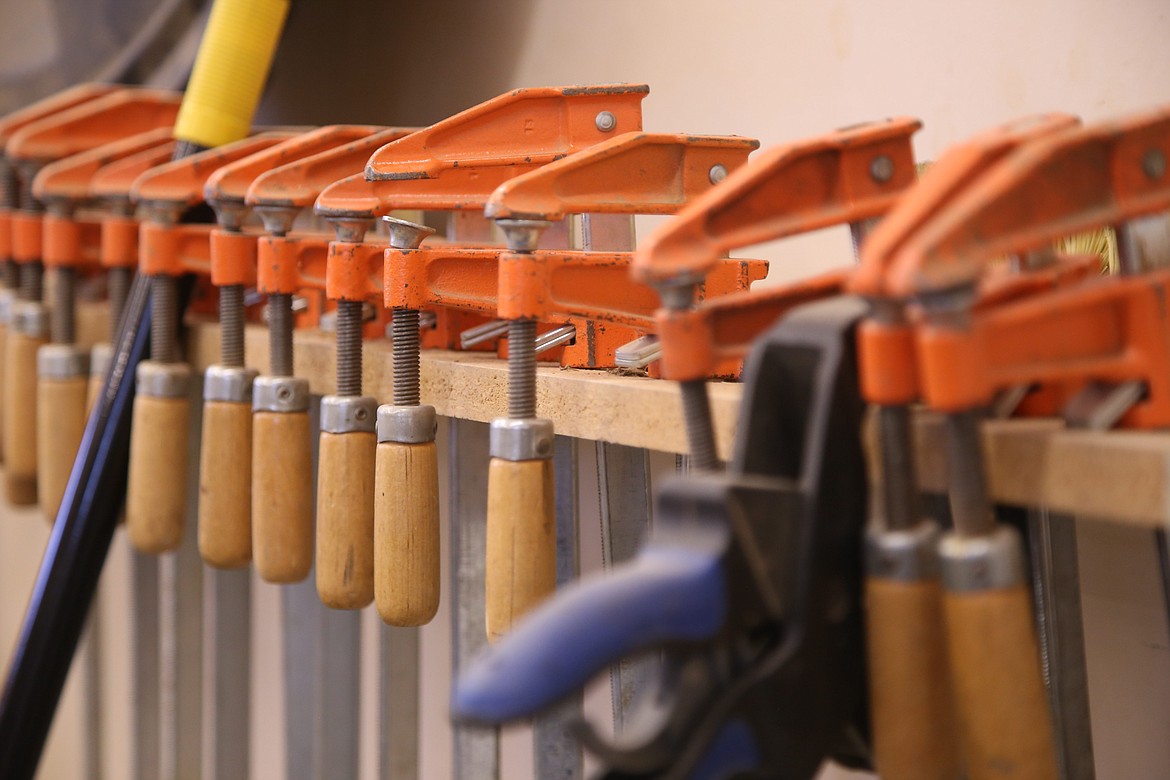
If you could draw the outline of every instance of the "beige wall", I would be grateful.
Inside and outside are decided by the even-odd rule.
[[[515,86],[617,81],[649,83],[644,125],[653,130],[753,135],[767,145],[867,119],[909,113],[926,122],[916,144],[921,159],[932,159],[948,144],[984,127],[1024,113],[1060,109],[1096,119],[1170,100],[1170,6],[1161,0],[1103,3],[1096,0],[899,0],[729,0],[719,4],[661,0],[502,0],[498,2],[351,2],[297,3],[263,115],[269,121],[426,123]],[[1170,719],[1170,668],[1166,663],[1166,632],[1149,540],[1133,534],[1089,531],[1091,550],[1085,561],[1085,594],[1101,777],[1170,777],[1170,741],[1163,736]],[[276,778],[283,763],[281,748],[277,603],[275,588],[257,588],[253,777]],[[9,648],[45,535],[39,517],[0,511],[0,647]],[[436,780],[449,776],[449,734],[445,727],[447,627],[443,620],[424,631],[425,696],[424,778]],[[848,261],[848,244],[839,232],[766,249],[777,280]],[[128,660],[109,660],[111,744],[107,750],[109,777],[125,777],[127,732],[125,686]],[[41,775],[48,780],[70,780],[79,776],[77,710],[64,710]],[[107,599],[107,648],[126,647],[124,555],[112,575],[116,598]],[[523,734],[507,737],[506,778],[524,778],[527,757]],[[372,778],[372,722],[367,718],[362,778]],[[593,517],[584,516],[582,528],[596,528]]]

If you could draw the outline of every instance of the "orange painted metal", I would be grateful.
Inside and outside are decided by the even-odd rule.
[[[387,246],[384,242],[357,242],[333,241],[328,244],[326,260],[326,295],[333,301],[382,301],[383,256]]]
[[[766,150],[751,163],[730,175],[721,185],[688,205],[667,225],[650,235],[637,252],[632,271],[639,281],[650,284],[694,283],[715,261],[734,249],[830,226],[876,217],[889,209],[899,194],[916,180],[914,161],[910,138],[922,125],[917,119],[901,118],[846,128],[827,135]]]
[[[100,220],[75,216],[74,211],[92,200],[91,186],[94,176],[107,165],[155,147],[169,139],[172,129],[163,127],[150,130],[50,163],[40,170],[33,182],[33,194],[50,212],[43,217],[43,261],[47,267],[81,267],[98,264],[101,256],[102,229]]]
[[[381,147],[369,160],[364,173],[348,177],[325,189],[317,200],[316,212],[323,217],[340,216],[374,219],[396,209],[461,210],[482,209],[491,193],[504,182],[611,137],[614,132],[641,130],[641,102],[649,90],[641,84],[590,87],[519,89],[495,98]],[[608,131],[598,129],[597,114],[608,111],[614,116],[614,127]]]
[[[905,245],[889,265],[888,280],[894,294],[911,296],[971,283],[991,259],[1014,253],[1023,253],[1048,246],[1054,239],[1170,209],[1170,178],[1165,160],[1170,159],[1170,107],[1145,115],[1086,128],[1070,129],[1025,146],[1005,159]],[[1156,158],[1164,161],[1151,166],[1147,161]]]
[[[642,129],[641,102],[650,91],[646,85],[617,84],[579,87],[550,87],[517,89],[477,105],[412,134],[409,138],[382,149],[371,157],[365,175],[372,181],[415,179],[439,179],[452,170],[467,166],[529,169],[599,142],[613,135]],[[607,111],[613,118],[613,125],[603,130],[597,116]]]
[[[672,214],[712,186],[715,181],[746,163],[749,154],[760,146],[757,140],[739,137],[631,132],[601,142],[589,148],[506,182],[496,189],[486,203],[484,211],[488,218],[534,219],[557,221],[572,213],[613,213]]]
[[[101,221],[97,219],[66,216],[59,216],[51,213],[44,215],[42,225],[43,233],[42,260],[46,267],[67,267],[80,268],[100,265]]]
[[[656,331],[654,313],[658,306],[658,295],[650,288],[633,281],[628,274],[632,256],[630,252],[590,252],[563,250],[540,250],[531,254],[501,253],[499,249],[425,245],[414,250],[385,249],[384,303],[387,308],[452,309],[506,319],[524,317],[547,323],[576,325],[583,346],[591,339],[602,337],[587,349],[566,348],[560,357],[562,365],[577,367],[613,367],[614,350],[638,336]],[[766,274],[766,263],[758,260],[724,260],[715,265],[702,294],[713,297],[744,289]],[[505,286],[543,291],[538,298],[501,299],[498,291]]]
[[[10,161],[19,166],[27,163],[42,165],[151,129],[172,127],[182,97],[178,93],[154,90],[124,88],[27,125],[12,134],[5,146],[5,152]]]
[[[175,276],[190,272],[205,277],[210,277],[210,236],[213,226],[206,224],[169,224],[146,220],[139,224],[139,246],[138,267],[140,272],[149,275],[165,274]]]
[[[851,282],[850,288],[852,292],[872,298],[900,297],[888,287],[889,267],[904,242],[934,218],[1007,155],[1025,143],[1076,127],[1080,120],[1070,115],[1054,113],[1027,117],[992,128],[950,149],[929,169],[915,189],[913,197],[906,198],[869,235],[861,251],[859,267]]]
[[[1170,288],[1170,271],[1160,271],[1116,277],[1090,277],[1083,282],[948,319],[927,320],[916,331],[923,397],[931,406],[948,412],[982,406],[1000,388],[1029,384],[1098,381],[1106,383],[1143,382],[1146,393],[1120,421],[1124,427],[1170,427],[1170,315],[1165,304]],[[1069,233],[1125,222],[1170,208],[1170,176],[1164,161],[1170,157],[1170,108],[1140,116],[1050,135],[1018,148],[904,244],[890,266],[892,290],[929,293],[944,285],[969,284],[993,257],[1038,249]]]
[[[204,198],[209,202],[237,202],[242,205],[251,186],[259,177],[276,169],[370,136],[382,128],[363,125],[328,125],[290,138],[261,150],[245,158],[221,167],[207,179],[204,189]]]
[[[297,211],[312,207],[323,189],[341,179],[361,171],[372,153],[389,143],[414,132],[415,128],[380,128],[360,139],[337,145],[330,149],[273,169],[257,177],[248,188],[245,199],[247,205],[262,211],[266,209],[289,209]]]
[[[180,159],[158,165],[141,174],[131,185],[130,196],[136,202],[169,207],[181,210],[204,202],[204,189],[210,177],[220,168],[278,144],[295,136],[293,131],[267,131],[233,143],[211,149]]]
[[[736,293],[710,298],[695,308],[684,310],[660,309],[656,315],[657,332],[663,348],[661,374],[665,378],[680,381],[700,380],[716,373],[716,368],[727,361],[740,360],[746,355],[756,337],[795,307],[842,294],[851,269],[842,269],[780,287]]]
[[[18,263],[40,262],[43,252],[43,215],[35,212],[15,211],[11,215],[10,220],[12,235],[11,259]]]
[[[102,84],[84,84],[63,91],[6,115],[0,119],[0,149],[4,148],[14,132],[26,126],[114,91],[118,87]],[[13,230],[11,222],[11,214],[14,209],[5,204],[0,210],[0,260],[7,260],[13,255]],[[0,176],[10,176],[10,165],[6,157],[0,153]],[[10,204],[13,208],[18,204]]]
[[[331,238],[324,234],[286,233],[296,215],[301,211],[312,206],[323,189],[336,180],[361,170],[371,153],[388,143],[411,132],[412,128],[363,128],[364,134],[354,131],[355,138],[337,138],[332,147],[276,167],[256,177],[248,186],[244,198],[245,203],[270,221],[269,229],[278,234],[259,237],[257,245],[257,288],[264,293],[300,294],[310,301],[311,314],[298,317],[297,327],[315,326],[324,305],[318,292],[325,292],[327,285],[326,272]],[[357,285],[367,291],[380,289],[380,279],[372,279],[359,273],[355,274]],[[384,242],[377,250],[378,258],[385,247]]]
[[[88,83],[78,85],[54,94],[25,107],[12,112],[0,118],[0,146],[6,145],[11,136],[18,130],[55,114],[60,113],[124,88],[119,85],[95,83]]]
[[[101,167],[93,176],[90,182],[90,197],[117,206],[123,206],[131,202],[131,190],[136,180],[146,172],[168,162],[172,159],[176,141],[167,140],[140,152],[132,154]]]

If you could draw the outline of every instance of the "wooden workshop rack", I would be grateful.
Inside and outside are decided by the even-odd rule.
[[[1170,433],[1134,431],[1099,432],[1067,429],[1055,419],[992,420],[985,424],[990,488],[997,501],[1153,529],[1170,524]],[[540,366],[538,378],[538,415],[553,419],[558,434],[668,452],[687,451],[677,387],[672,382],[594,370],[565,369],[549,364]],[[506,407],[507,363],[483,352],[424,351],[422,355],[422,398],[444,416],[486,422],[504,415]],[[334,391],[334,335],[315,331],[296,332],[296,375],[307,378],[315,395]],[[944,492],[946,467],[941,427],[936,415],[921,412],[916,420],[919,479],[924,492]],[[732,382],[712,382],[709,391],[721,458],[730,456],[742,387]],[[390,399],[392,368],[389,341],[366,341],[363,384],[379,400]],[[201,372],[218,357],[219,326],[211,322],[194,322],[188,330],[187,354],[193,368]],[[267,329],[253,325],[246,332],[247,366],[261,370],[268,362]]]

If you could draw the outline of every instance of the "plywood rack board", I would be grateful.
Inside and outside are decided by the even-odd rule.
[[[1056,420],[991,421],[985,424],[990,489],[997,500],[1150,528],[1170,523],[1170,433],[1116,431],[1107,433],[1067,430]],[[538,370],[538,415],[553,419],[558,434],[671,452],[686,451],[678,392],[671,382],[596,371],[564,369],[548,363]],[[505,415],[507,378],[505,362],[485,353],[424,351],[422,358],[422,398],[442,415],[485,422]],[[309,380],[314,393],[326,394],[334,390],[333,335],[317,332],[296,333],[295,372]],[[920,479],[923,490],[941,492],[945,484],[945,459],[938,416],[922,413],[915,418]],[[742,388],[736,383],[711,383],[710,395],[721,456],[729,456]],[[365,346],[364,387],[368,395],[389,401],[392,383],[390,343],[370,340]],[[199,323],[188,329],[188,358],[199,371],[214,363],[219,353],[219,326]],[[254,325],[246,330],[247,365],[262,372],[268,363],[267,331]]]

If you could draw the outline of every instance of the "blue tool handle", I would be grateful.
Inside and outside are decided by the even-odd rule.
[[[759,768],[761,759],[754,735],[746,723],[737,719],[727,723],[712,743],[710,747],[690,774],[688,780],[728,780],[755,769]]]
[[[650,544],[631,563],[585,579],[558,592],[554,598],[531,613],[508,635],[474,661],[458,678],[452,697],[452,714],[455,718],[494,724],[530,716],[583,686],[594,674],[627,655],[668,642],[706,640],[718,632],[726,616],[726,586],[719,557],[709,550]]]

